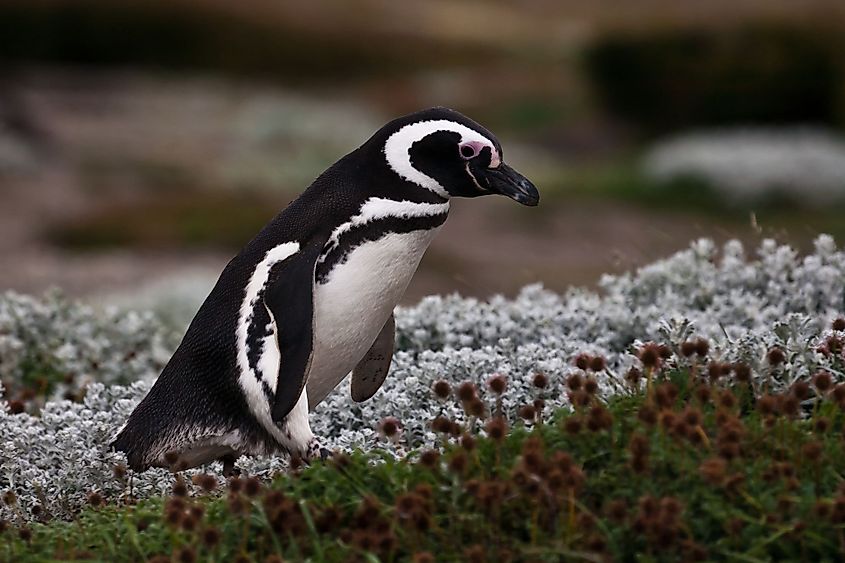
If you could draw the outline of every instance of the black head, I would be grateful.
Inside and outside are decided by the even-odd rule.
[[[443,197],[474,197],[491,194],[503,194],[524,205],[535,206],[539,201],[539,194],[535,186],[526,178],[504,163],[501,145],[492,133],[466,116],[447,108],[431,108],[402,117],[389,123],[373,137],[383,143],[383,151],[390,168],[403,179],[428,189]]]

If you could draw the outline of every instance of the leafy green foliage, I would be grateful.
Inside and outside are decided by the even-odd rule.
[[[460,49],[430,41],[398,42],[388,50],[382,48],[376,36],[364,41],[324,34],[320,36],[292,21],[272,16],[249,17],[209,5],[201,8],[189,2],[104,2],[97,0],[77,0],[62,3],[42,2],[35,3],[17,0],[0,5],[0,59],[16,62],[44,62],[102,67],[131,65],[160,70],[203,70],[235,75],[257,76],[273,79],[330,76],[334,79],[395,73],[412,65],[415,69],[464,63],[485,54],[485,50],[462,45]],[[344,51],[345,57],[336,57],[338,50]]]
[[[89,496],[90,507],[74,522],[48,522],[4,531],[1,557],[19,561],[77,557],[119,561],[175,556],[179,559],[277,561],[276,557],[330,561],[414,560],[418,561],[466,559],[475,561],[640,560],[830,560],[839,557],[845,517],[845,490],[840,484],[845,458],[842,446],[845,400],[845,387],[825,371],[775,394],[764,380],[751,380],[744,364],[706,363],[690,343],[678,354],[686,359],[663,369],[666,348],[646,343],[639,352],[644,370],[632,369],[625,378],[628,392],[600,400],[592,367],[570,375],[566,383],[574,407],[558,410],[550,423],[540,423],[541,401],[520,410],[524,422],[508,430],[497,404],[481,415],[474,386],[459,389],[466,409],[479,413],[462,427],[444,417],[433,421],[443,449],[415,452],[400,460],[379,452],[339,454],[330,461],[293,469],[266,484],[254,477],[234,478],[222,487],[212,475],[196,475],[193,482],[208,493],[190,498],[182,476],[177,474],[170,497],[131,502],[131,480],[119,470],[115,476],[126,483],[128,500],[122,506],[105,506],[96,491]],[[769,355],[770,369],[776,371],[783,358],[775,349]],[[388,440],[397,428],[385,421],[381,429]]]
[[[599,39],[585,54],[585,69],[599,97],[611,111],[653,132],[699,125],[734,123],[808,122],[841,123],[839,91],[843,81],[842,69],[837,60],[841,55],[841,34],[809,26],[759,25],[738,28],[675,30],[647,34],[613,33]]]

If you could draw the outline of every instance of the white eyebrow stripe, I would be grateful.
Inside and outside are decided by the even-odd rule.
[[[447,190],[434,179],[413,167],[410,161],[409,150],[414,143],[437,131],[451,131],[461,135],[461,143],[475,141],[490,147],[492,152],[490,168],[496,168],[502,161],[492,140],[478,132],[462,124],[448,120],[428,120],[409,124],[401,128],[387,139],[384,147],[384,151],[389,167],[401,177],[420,186],[428,189],[445,198],[449,197]]]

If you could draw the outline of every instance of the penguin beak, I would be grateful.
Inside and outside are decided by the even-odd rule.
[[[495,168],[486,168],[480,173],[487,188],[490,192],[502,194],[526,206],[534,206],[538,205],[540,197],[537,188],[525,177],[505,163],[501,163]]]

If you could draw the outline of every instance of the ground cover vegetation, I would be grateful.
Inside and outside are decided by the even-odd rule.
[[[4,407],[0,424],[5,439],[0,452],[2,556],[9,559],[78,558],[137,560],[152,558],[205,559],[426,560],[457,558],[471,560],[644,559],[835,559],[841,555],[845,500],[842,488],[845,322],[845,254],[823,235],[812,254],[802,257],[790,248],[764,240],[751,257],[734,241],[719,249],[707,240],[632,274],[605,278],[600,293],[578,289],[562,295],[529,286],[515,300],[433,297],[398,312],[397,351],[391,375],[375,400],[357,405],[342,386],[312,415],[312,425],[338,452],[333,460],[308,466],[278,458],[239,460],[242,477],[226,483],[217,464],[189,471],[152,470],[136,476],[127,471],[120,455],[107,451],[108,441],[146,391],[175,340],[152,316],[116,310],[100,311],[50,295],[42,300],[7,293],[0,308],[0,345],[16,354],[3,354]],[[136,361],[132,373],[112,368]]]

